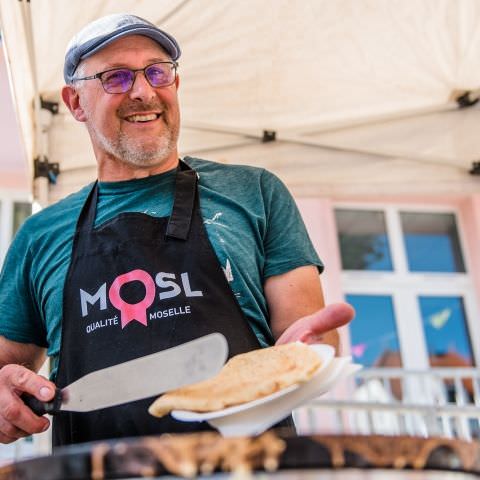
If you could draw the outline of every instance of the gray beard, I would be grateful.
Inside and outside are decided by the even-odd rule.
[[[177,135],[174,135],[172,131],[168,130],[164,136],[156,138],[154,145],[148,146],[141,142],[128,136],[124,132],[120,132],[115,140],[108,139],[98,131],[94,130],[94,134],[105,151],[109,154],[125,163],[135,167],[149,167],[157,165],[170,156],[176,147]]]

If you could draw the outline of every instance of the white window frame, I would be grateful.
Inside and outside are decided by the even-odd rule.
[[[451,296],[459,296],[463,298],[467,326],[475,365],[480,365],[480,326],[476,320],[479,313],[473,280],[470,275],[471,264],[463,234],[465,230],[461,214],[455,206],[449,205],[402,204],[398,203],[388,205],[370,202],[364,203],[336,202],[333,209],[366,210],[384,212],[389,247],[394,271],[389,271],[343,270],[341,275],[342,287],[345,294],[370,295],[389,295],[392,299],[401,355],[404,368],[417,369],[428,369],[429,365],[427,348],[423,329],[418,297],[426,295]],[[458,235],[466,273],[408,272],[408,264],[401,225],[400,212],[437,213],[447,213],[455,215]]]

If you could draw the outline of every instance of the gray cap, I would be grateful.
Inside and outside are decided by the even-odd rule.
[[[151,23],[137,16],[129,14],[113,14],[99,18],[85,26],[81,31],[76,34],[68,44],[65,56],[64,73],[64,79],[67,84],[73,80],[75,71],[82,60],[96,53],[114,41],[122,37],[130,35],[141,35],[149,37],[158,43],[175,62],[180,57],[181,53],[180,47],[174,38]]]

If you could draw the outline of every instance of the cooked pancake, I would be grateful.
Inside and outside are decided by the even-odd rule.
[[[211,412],[238,405],[258,399],[274,393],[291,385],[308,381],[318,369],[321,363],[320,358],[316,352],[305,344],[297,342],[252,351],[231,358],[217,375],[207,380],[168,392],[157,399],[149,408],[149,413],[160,418],[173,410],[185,410],[199,412]]]

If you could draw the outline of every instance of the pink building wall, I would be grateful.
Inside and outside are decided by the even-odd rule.
[[[470,273],[474,281],[477,299],[480,299],[480,194],[475,194],[464,201],[461,208],[466,247],[468,254]]]

